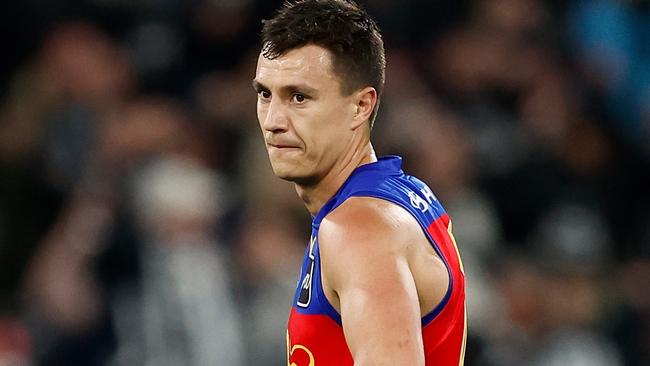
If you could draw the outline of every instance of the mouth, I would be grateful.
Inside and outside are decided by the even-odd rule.
[[[288,150],[295,149],[299,149],[299,147],[294,145],[283,144],[267,143],[267,147],[270,149]]]

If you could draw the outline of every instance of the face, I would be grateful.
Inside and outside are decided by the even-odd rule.
[[[278,58],[270,60],[260,55],[253,84],[258,94],[257,114],[272,167],[278,177],[301,184],[313,184],[319,181],[331,170],[344,154],[352,148],[354,127],[352,127],[357,109],[354,93],[346,97],[342,92],[340,79],[333,71],[332,56],[329,51],[319,46],[309,45],[290,51]]]

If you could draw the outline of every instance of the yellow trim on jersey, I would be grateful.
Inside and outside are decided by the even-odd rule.
[[[458,259],[460,267],[462,273],[465,274],[464,269],[463,263],[461,258],[458,246],[452,231],[452,223],[450,220],[447,229],[449,235],[451,239],[457,254]]]
[[[459,362],[459,366],[464,366],[465,355],[466,349],[466,345],[468,328],[467,309],[465,304],[464,309],[464,324],[463,339],[461,349]]]

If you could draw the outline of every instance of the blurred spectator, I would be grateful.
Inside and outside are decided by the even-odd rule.
[[[132,197],[136,220],[141,233],[142,247],[135,249],[143,272],[137,289],[122,286],[114,303],[114,315],[119,345],[115,365],[188,365],[243,364],[243,351],[239,317],[232,294],[228,254],[215,235],[214,226],[227,207],[226,185],[218,175],[193,161],[171,157],[165,157],[145,168],[134,177]]]
[[[506,316],[498,321],[481,353],[478,364],[493,365],[609,365],[615,366],[623,364],[618,352],[611,341],[606,338],[598,327],[598,322],[603,315],[598,291],[601,286],[595,278],[560,272],[555,268],[538,269],[532,262],[533,258],[512,257],[499,263],[497,282],[507,310]]]
[[[594,1],[573,1],[569,14],[570,29],[569,36],[576,50],[576,59],[587,81],[603,99],[617,129],[627,140],[640,146],[648,145],[648,125],[650,109],[650,29],[650,7],[646,1],[592,0]]]
[[[69,200],[38,249],[28,269],[25,285],[24,309],[36,344],[36,358],[43,364],[55,364],[71,362],[80,362],[92,354],[92,361],[88,363],[102,364],[110,355],[114,347],[114,333],[110,318],[110,294],[104,292],[96,267],[99,256],[111,245],[111,239],[125,201],[124,192],[126,178],[139,163],[157,154],[182,149],[183,134],[181,129],[186,120],[179,108],[163,100],[145,99],[121,106],[118,110],[111,109],[97,120],[96,131],[93,141],[86,141],[87,150],[82,152],[86,158],[83,166],[74,166],[80,177],[71,189]]]

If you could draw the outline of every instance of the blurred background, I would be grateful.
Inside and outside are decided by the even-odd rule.
[[[310,218],[290,184],[273,178],[258,130],[252,87],[261,23],[281,2],[276,0],[25,0],[4,3],[1,13],[0,104],[0,366],[57,365],[285,365],[285,324],[304,248],[310,231]],[[627,366],[650,365],[650,6],[649,0],[536,0],[394,1],[362,1],[383,30],[388,56],[387,85],[373,137],[378,154],[403,154],[406,170],[428,182],[450,212],[467,273],[469,315],[468,366]]]

